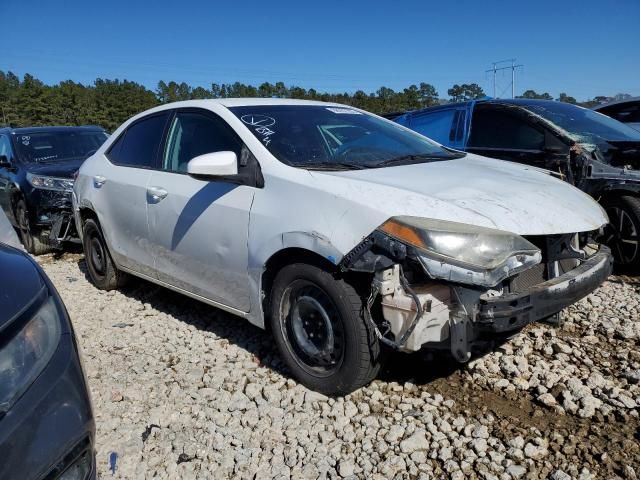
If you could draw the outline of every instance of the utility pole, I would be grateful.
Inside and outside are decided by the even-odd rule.
[[[515,59],[500,60],[502,61],[492,62],[492,68],[485,72],[493,72],[493,97],[497,98],[496,84],[496,80],[497,72],[503,70],[511,69],[511,84],[512,98],[515,98],[515,72],[516,68],[521,68],[525,65],[520,64],[516,65],[516,59]],[[512,64],[507,66],[498,67],[498,65],[508,63],[510,62]]]

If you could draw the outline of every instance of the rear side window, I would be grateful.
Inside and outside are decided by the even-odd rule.
[[[195,157],[208,153],[223,151],[233,151],[240,160],[241,156],[242,143],[238,136],[225,121],[212,115],[194,112],[178,112],[175,117],[170,128],[168,142],[163,161],[163,169],[178,172],[186,172],[188,162]]]
[[[161,143],[168,114],[162,113],[141,119],[129,127],[125,131],[110,148],[106,156],[114,163],[120,165],[142,168],[153,168],[157,167],[156,161],[159,147]]]
[[[518,116],[506,111],[476,107],[473,113],[470,137],[468,147],[522,150],[543,150],[545,137],[543,131],[539,130]]]
[[[415,131],[444,145],[450,145],[450,136],[452,129],[454,117],[458,118],[456,115],[456,110],[450,110],[438,111],[428,114],[424,114],[414,117],[411,121],[410,128]]]

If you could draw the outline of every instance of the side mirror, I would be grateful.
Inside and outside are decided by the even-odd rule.
[[[0,168],[11,168],[12,166],[8,159],[6,155],[0,155]]]
[[[238,163],[236,154],[231,151],[219,151],[198,156],[189,161],[187,168],[187,173],[195,177],[215,177],[237,175],[238,171]]]

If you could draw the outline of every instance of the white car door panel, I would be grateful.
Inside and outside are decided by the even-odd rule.
[[[249,213],[254,193],[254,188],[222,182],[197,180],[185,174],[159,171],[151,173],[150,188],[167,191],[163,199],[148,198],[148,222],[157,278],[161,281],[203,297],[246,312],[249,310],[248,278],[247,269],[248,260],[247,243]]]

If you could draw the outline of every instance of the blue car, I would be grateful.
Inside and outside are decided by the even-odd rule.
[[[618,268],[622,271],[640,272],[640,132],[612,118],[575,105],[553,101],[522,99],[490,99],[448,104],[405,113],[391,119],[451,148],[490,157],[522,163],[556,172],[569,182],[597,199],[607,212],[610,222],[602,240],[611,247]]]

